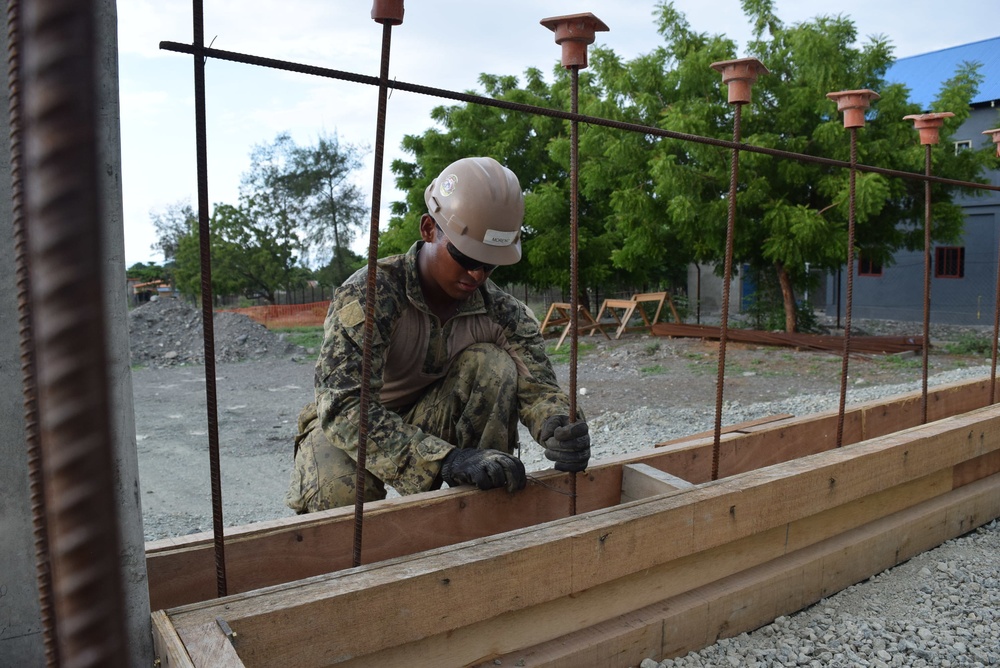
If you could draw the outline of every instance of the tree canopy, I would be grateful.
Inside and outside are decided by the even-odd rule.
[[[350,178],[361,166],[361,149],[329,136],[320,136],[314,146],[299,146],[284,132],[271,143],[254,146],[250,156],[251,166],[243,175],[237,204],[216,203],[211,216],[212,290],[216,295],[241,295],[274,303],[278,292],[297,288],[314,275],[337,285],[364,263],[349,247],[364,222],[365,207],[363,192]],[[152,216],[159,240],[152,247],[160,250],[174,273],[175,286],[183,294],[195,297],[200,293],[200,243],[197,217],[190,205],[178,203]],[[312,271],[305,260],[310,258],[318,270]]]
[[[710,145],[580,124],[580,267],[583,286],[679,283],[691,261],[713,265],[720,271],[724,259],[731,151]],[[773,0],[743,0],[742,7],[755,32],[746,50],[771,70],[753,85],[753,99],[742,111],[743,143],[848,161],[851,141],[829,92],[869,88],[880,93],[858,140],[858,162],[922,174],[925,152],[907,115],[925,111],[909,100],[907,89],[884,78],[894,59],[889,39],[878,35],[860,43],[854,23],[846,15],[822,16],[788,27],[775,14]],[[468,155],[491,155],[519,175],[526,194],[524,262],[503,270],[502,280],[540,286],[569,285],[569,123],[554,119],[465,104],[436,108],[431,116],[438,126],[402,141],[414,161],[394,160],[397,187],[407,193],[405,201],[394,204],[389,229],[382,235],[382,253],[401,252],[416,238],[425,185],[450,161]],[[846,262],[849,170],[743,151],[740,156],[734,262],[772,273],[783,292],[786,329],[795,330],[796,290],[808,280],[805,267],[833,271]],[[628,62],[607,48],[592,48],[590,68],[580,73],[580,113],[718,139],[733,139],[734,110],[727,102],[726,88],[711,63],[737,58],[735,42],[725,36],[695,32],[671,2],[660,1],[653,12],[664,44]],[[923,182],[859,172],[856,185],[856,250],[865,258],[889,266],[896,251],[923,247]],[[551,84],[530,68],[523,86],[512,76],[481,75],[486,96],[568,110],[570,77],[557,65]],[[942,145],[968,117],[971,100],[981,80],[975,64],[963,64],[941,89],[932,110],[954,112],[942,130]],[[937,150],[933,152],[934,174],[969,181],[979,179],[989,152]],[[948,186],[932,187],[934,239],[947,242],[960,235],[964,217]]]

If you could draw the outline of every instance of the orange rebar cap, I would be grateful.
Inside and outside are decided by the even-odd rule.
[[[991,136],[992,140],[997,146],[997,157],[1000,157],[1000,128],[985,131],[981,134],[986,134]]]
[[[374,0],[371,12],[371,18],[375,21],[382,24],[397,25],[403,23],[404,8],[404,4],[403,0]]]
[[[586,68],[588,64],[587,55],[587,46],[595,41],[595,32],[600,31],[609,31],[608,26],[590,12],[546,18],[541,20],[540,24],[555,32],[555,42],[562,46],[562,55],[561,64],[568,69],[572,67]]]
[[[721,73],[723,82],[728,88],[728,103],[733,104],[743,104],[751,102],[751,87],[760,74],[770,74],[767,69],[757,58],[745,58],[712,63],[711,67]]]
[[[916,114],[903,116],[904,120],[912,120],[915,128],[919,133],[919,137],[921,145],[935,145],[939,143],[939,130],[942,126],[945,118],[953,117],[955,113],[949,112],[937,112],[935,113]]]
[[[880,95],[869,89],[862,89],[827,93],[827,97],[837,102],[838,111],[844,111],[844,128],[865,127],[865,111],[870,105],[871,101],[879,99]]]

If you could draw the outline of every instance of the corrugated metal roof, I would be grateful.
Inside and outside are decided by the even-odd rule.
[[[888,82],[905,84],[911,90],[910,99],[920,104],[923,110],[929,110],[943,83],[952,77],[959,66],[965,62],[978,62],[980,66],[979,72],[984,78],[979,91],[972,101],[974,104],[1000,100],[1000,36],[989,39],[944,49],[924,54],[898,59],[889,69],[885,77]]]

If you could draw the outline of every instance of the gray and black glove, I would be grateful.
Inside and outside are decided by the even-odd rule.
[[[523,462],[498,450],[484,449],[461,449],[455,448],[444,457],[441,473],[443,481],[452,486],[467,484],[476,485],[481,491],[498,487],[506,487],[508,493],[523,489],[526,484],[526,474]]]
[[[555,463],[555,469],[566,472],[578,472],[586,469],[590,456],[590,445],[589,428],[585,421],[570,422],[568,416],[562,415],[548,417],[542,427],[540,434],[540,440],[545,449],[545,457]]]

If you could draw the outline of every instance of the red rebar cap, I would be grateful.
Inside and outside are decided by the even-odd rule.
[[[721,73],[723,82],[728,88],[728,103],[733,104],[743,104],[751,102],[751,87],[760,74],[769,74],[767,69],[757,58],[746,58],[712,63],[711,67]]]
[[[997,145],[997,157],[1000,157],[1000,128],[985,131],[981,134],[991,135],[992,141]]]
[[[915,128],[919,131],[920,144],[924,145],[935,145],[939,143],[939,130],[942,126],[945,118],[953,117],[955,113],[949,112],[932,113],[909,115],[904,116],[904,120],[912,120]]]
[[[827,97],[836,101],[838,106],[838,111],[844,111],[844,128],[864,127],[865,123],[864,111],[870,106],[871,101],[879,99],[880,95],[869,89],[863,89],[828,93]]]
[[[403,0],[374,0],[371,12],[371,18],[375,21],[382,24],[398,25],[403,22],[404,8],[404,4]]]
[[[542,19],[540,23],[555,33],[555,42],[562,46],[562,55],[561,64],[567,69],[574,66],[581,68],[586,68],[588,64],[587,57],[587,46],[595,41],[595,32],[600,31],[609,31],[608,26],[590,12]]]

